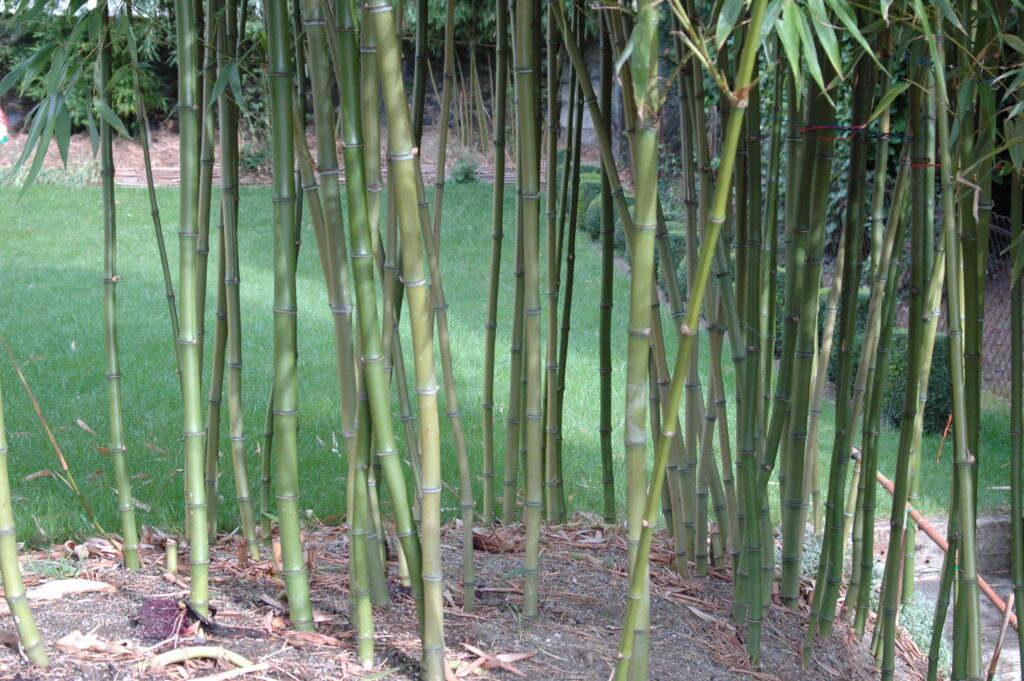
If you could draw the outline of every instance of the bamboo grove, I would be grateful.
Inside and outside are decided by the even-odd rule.
[[[182,523],[187,538],[191,605],[208,611],[209,543],[216,538],[221,407],[224,391],[239,524],[250,557],[277,541],[292,627],[314,629],[302,537],[297,315],[308,314],[296,296],[296,266],[303,222],[310,223],[328,297],[336,352],[338,422],[345,461],[351,615],[362,663],[375,664],[373,608],[388,605],[386,540],[396,540],[401,578],[416,599],[424,680],[445,679],[444,581],[460,584],[463,609],[474,609],[473,527],[520,524],[525,537],[522,613],[529,621],[543,610],[541,527],[571,517],[562,460],[584,456],[602,471],[604,522],[625,522],[630,576],[615,679],[647,679],[650,639],[648,559],[656,529],[667,531],[681,576],[704,575],[711,565],[729,565],[734,587],[732,612],[751,664],[760,664],[761,628],[767,609],[799,604],[809,535],[821,538],[803,656],[843,618],[868,636],[883,679],[893,679],[900,610],[914,595],[915,526],[905,516],[919,496],[925,409],[941,348],[943,390],[951,395],[949,530],[930,656],[929,678],[981,679],[983,672],[975,539],[979,467],[992,464],[980,438],[986,287],[990,258],[1012,258],[1010,443],[1013,578],[1018,618],[1024,615],[1024,530],[1022,526],[1022,175],[1024,171],[1023,14],[1014,0],[853,3],[842,0],[676,0],[605,4],[496,0],[489,118],[495,177],[488,263],[474,263],[488,287],[480,333],[483,386],[456,385],[448,323],[441,263],[460,254],[444,250],[446,146],[459,65],[454,0],[447,1],[444,37],[427,34],[428,2],[175,0],[180,144],[179,263],[168,264],[151,172],[150,195],[180,386],[185,481]],[[133,6],[102,0],[90,9],[75,1],[65,10],[78,18],[70,41],[95,46],[84,68],[65,44],[47,44],[0,82],[0,92],[44,75],[50,92],[29,120],[23,162],[32,179],[51,140],[66,148],[68,87],[92,68],[104,208],[102,274],[110,448],[114,457],[125,569],[139,568],[130,471],[144,453],[125,451],[121,397],[118,325],[113,134],[129,132],[107,102],[112,41],[125,41],[138,67]],[[243,420],[239,238],[239,125],[241,37],[254,27],[263,34],[273,174],[273,373],[261,437]],[[879,584],[873,570],[882,411],[899,310],[906,316],[906,373],[885,567]],[[599,315],[600,411],[589,416],[601,437],[598,451],[570,451],[561,429],[573,350],[595,341],[572,334],[571,317]],[[583,247],[581,182],[583,121],[592,126],[600,154],[601,309],[574,309],[575,250]],[[41,666],[47,659],[20,585],[6,472],[7,442],[0,426],[0,568],[26,653]],[[433,38],[443,38],[436,183],[430,193],[420,162]],[[446,485],[458,492],[463,551],[461,575],[441,571],[442,495]],[[989,249],[993,205],[1000,190],[1007,194],[1014,245],[1008,254]],[[614,242],[621,233],[629,263],[628,309],[613,309]],[[938,652],[949,607],[953,616],[952,669],[938,670]],[[834,383],[835,429],[827,436],[818,426],[828,380]],[[480,408],[482,442],[466,441],[461,415]],[[612,404],[614,357],[624,358],[624,404]],[[442,480],[442,456],[457,458],[458,480]],[[613,314],[629,319],[626,338],[612,337]],[[669,199],[681,201],[681,227],[666,219]],[[24,3],[13,20],[44,12],[45,3]],[[505,194],[514,192],[515,220],[503,222]],[[498,368],[508,367],[508,394],[496,392]],[[498,306],[504,281],[515,291],[513,304]],[[222,183],[214,192],[212,168],[217,144]],[[613,126],[614,97],[623,104],[621,134]],[[497,347],[499,325],[512,330],[509,348]],[[218,320],[211,331],[202,324],[211,299]],[[247,468],[259,441],[261,474]],[[502,253],[511,249],[515,269],[501,270]],[[208,263],[211,238],[220,243],[218,262]],[[586,60],[597,44],[599,79]],[[661,163],[668,154],[680,160],[675,173]],[[504,186],[505,168],[515,170],[515,186]],[[404,33],[408,16],[417,17],[415,34]],[[442,417],[453,442],[442,444]]]

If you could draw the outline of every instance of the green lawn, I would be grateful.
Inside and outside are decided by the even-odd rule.
[[[107,414],[101,314],[102,227],[99,189],[38,185],[19,199],[19,188],[0,187],[0,329],[13,349],[78,480],[106,528],[117,528],[112,466],[104,453]],[[121,189],[118,193],[120,334],[128,454],[142,523],[175,529],[181,520],[181,413],[166,306],[145,191]],[[344,511],[344,461],[335,444],[339,428],[331,321],[311,231],[306,229],[299,263],[300,447],[303,504],[321,518],[337,517]],[[481,358],[490,240],[490,185],[450,185],[446,192],[442,258],[460,403],[475,470],[479,474]],[[597,248],[583,239],[578,249],[565,413],[565,477],[570,508],[598,511],[601,505],[598,423],[598,308],[600,265]],[[271,201],[268,188],[242,189],[240,238],[245,371],[244,394],[251,480],[259,481],[257,445],[262,430],[272,347]],[[11,453],[11,477],[20,537],[54,541],[89,530],[74,497],[57,478],[42,476],[24,480],[36,471],[60,469],[6,358],[0,364]],[[989,509],[1008,507],[1007,492],[991,488],[1007,484],[1008,416],[1005,405],[995,400],[985,411],[979,506]],[[506,239],[497,360],[496,442],[503,442],[512,286],[512,238]],[[935,464],[938,437],[925,439],[921,508],[927,513],[943,513],[948,500],[951,449]],[[614,406],[620,414],[625,358],[628,279],[620,274],[615,279]],[[159,196],[173,272],[177,262],[177,192],[161,189]],[[222,529],[230,530],[235,522],[230,458],[224,458]],[[881,471],[893,473],[897,432],[883,430]],[[458,478],[451,441],[444,424],[445,479],[455,484]],[[833,431],[832,404],[825,404],[820,436],[828,459]],[[216,243],[210,267],[211,291],[207,324],[212,339]],[[617,426],[613,439],[621,477],[621,432]],[[445,512],[454,516],[458,499],[446,493]],[[506,223],[512,225],[514,193],[508,192]],[[732,368],[726,367],[727,390],[732,394]],[[96,437],[75,424],[79,420],[98,432]]]

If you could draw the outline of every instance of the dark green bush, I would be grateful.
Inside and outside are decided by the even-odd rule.
[[[925,433],[941,433],[945,428],[949,415],[952,411],[952,399],[950,391],[950,369],[948,335],[937,332],[931,365],[931,370],[924,416],[923,428]],[[898,428],[902,422],[909,354],[907,329],[894,329],[890,343],[891,357],[888,370],[884,400],[882,405],[883,417]]]
[[[0,73],[6,74],[18,64],[31,57],[44,45],[55,42],[67,46],[72,65],[60,87],[74,129],[84,128],[91,114],[94,89],[92,64],[98,59],[95,43],[86,34],[73,43],[68,42],[78,18],[55,13],[11,25],[0,43]],[[173,26],[166,18],[155,19],[135,18],[134,29],[138,39],[139,79],[145,105],[149,114],[157,115],[168,111],[168,95],[174,92],[173,70],[164,65],[169,55],[167,35],[173,31]],[[119,24],[113,24],[112,72],[109,94],[110,106],[129,127],[137,116],[134,85],[128,42]],[[47,97],[49,72],[44,69],[18,93],[32,101],[39,101]]]
[[[950,389],[948,338],[945,333],[936,333],[923,426],[925,433],[942,433],[952,409]],[[897,428],[902,424],[907,372],[908,352],[908,331],[904,329],[893,329],[890,341],[890,359],[883,393],[882,414],[884,420]],[[860,360],[863,334],[858,334],[852,350],[855,372]],[[830,363],[830,381],[834,381],[838,366]],[[839,348],[834,347],[834,358]]]

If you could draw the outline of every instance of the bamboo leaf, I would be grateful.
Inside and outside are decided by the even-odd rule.
[[[948,0],[936,0],[936,4],[945,18],[958,29],[962,32],[966,32],[957,14],[953,9]]]
[[[1009,118],[1004,122],[1005,134],[1005,138],[1011,140],[1016,139],[1017,143],[1008,146],[1008,150],[1012,164],[1018,173],[1024,171],[1024,118]]]
[[[632,34],[624,46],[619,56],[616,60],[614,66],[616,73],[620,73],[623,67],[627,62],[632,54],[634,47],[634,34]]]
[[[849,35],[853,37],[863,48],[866,54],[870,55],[873,60],[884,70],[886,70],[878,59],[874,49],[867,42],[859,26],[855,15],[848,3],[844,0],[826,0],[826,2],[845,29]]]
[[[909,88],[910,81],[902,81],[894,86],[887,92],[883,95],[875,109],[866,123],[872,122],[891,106],[894,100],[901,94]]]
[[[783,0],[772,0],[766,9],[764,20],[761,25],[760,38],[759,43],[767,50],[770,46],[770,42],[766,39],[774,27],[782,11],[784,2]]]
[[[800,34],[801,43],[803,46],[803,54],[812,77],[819,86],[823,92],[826,88],[820,64],[818,60],[816,47],[809,24],[805,15],[794,5],[790,5],[786,7],[794,7],[791,16]]]
[[[96,98],[94,101],[94,106],[101,117],[116,130],[125,137],[130,137],[129,133],[119,117],[103,100]]]
[[[90,143],[93,155],[95,156],[98,152],[99,148],[99,142],[100,142],[98,129],[94,119],[90,112],[86,119],[86,123],[90,138]]]
[[[237,61],[231,61],[223,67],[220,71],[212,89],[210,100],[207,105],[208,110],[215,103],[224,91],[226,87],[230,86],[232,94],[237,102],[240,102],[240,82]]]
[[[1008,33],[1000,34],[1004,41],[1010,45],[1015,50],[1020,53],[1024,54],[1024,41],[1018,36]]]
[[[56,113],[55,107],[57,95],[51,95],[47,102],[48,106],[45,107],[45,116],[42,108],[36,116],[40,116],[41,132],[38,136],[38,143],[35,150],[32,164],[24,182],[20,196],[24,196],[25,192],[31,187],[41,168],[50,142],[53,138],[53,133],[55,125]],[[24,159],[32,148],[27,141],[25,149],[22,155]],[[22,165],[20,160],[18,166]]]
[[[793,75],[798,92],[802,87],[802,71],[800,67],[800,35],[793,14],[799,11],[792,2],[787,2],[783,9],[783,16],[777,23],[777,29]]]
[[[716,50],[720,50],[727,40],[738,20],[744,4],[744,0],[724,0],[717,23],[715,40]]]
[[[881,0],[880,5],[881,15],[886,24],[890,23],[889,22],[889,17],[888,16],[889,10],[892,4],[893,0]]]
[[[840,54],[838,40],[834,30],[829,21],[829,16],[824,4],[824,0],[810,0],[808,4],[812,17],[812,26],[820,44],[829,60],[833,65],[837,73],[843,74],[843,64]]]
[[[71,134],[71,120],[66,101],[61,97],[55,125],[55,137],[63,164],[65,168],[67,167],[69,152],[69,145]]]

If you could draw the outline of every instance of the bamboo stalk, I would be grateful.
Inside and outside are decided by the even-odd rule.
[[[1019,621],[1024,618],[1024,464],[1024,387],[1024,354],[1021,349],[1024,344],[1024,282],[1019,276],[1011,285],[1011,385],[1010,436],[1011,488],[1010,494],[1011,516],[1011,564],[1013,588],[1016,604],[1016,616]],[[1021,170],[1017,168],[1011,188],[1011,236],[1019,243],[1022,232],[1022,214],[1024,207]],[[1013,265],[1018,271],[1024,266],[1024,249],[1018,246],[1013,254]],[[1018,649],[1024,651],[1024,627],[1018,626]]]
[[[222,258],[226,265],[224,275],[228,337],[227,361],[229,428],[229,437],[240,523],[250,559],[259,558],[259,547],[246,452],[242,390],[243,366],[240,291],[241,280],[238,250],[238,186],[239,164],[238,135],[238,105],[227,91],[221,94],[218,105],[220,117],[221,165],[220,207],[224,241]],[[225,18],[218,35],[219,57],[222,61],[221,68],[236,56],[239,43],[237,31],[238,15],[236,0],[227,0],[225,4]]]
[[[440,557],[440,500],[441,488],[438,427],[437,382],[435,378],[426,274],[422,254],[422,228],[419,212],[412,198],[417,196],[416,157],[409,125],[409,114],[400,72],[401,50],[394,35],[395,19],[393,9],[385,0],[372,0],[369,5],[378,44],[378,58],[389,126],[388,147],[402,239],[401,243],[403,279],[411,315],[416,369],[416,388],[418,395],[422,476],[421,484],[420,555],[407,553],[415,595],[423,594],[422,627],[423,654],[421,664],[423,679],[442,680],[444,672],[444,648],[442,575]],[[422,559],[422,574],[418,563]]]
[[[482,415],[482,466],[483,494],[482,509],[484,526],[491,525],[495,521],[494,416],[494,371],[498,297],[500,278],[502,245],[504,237],[505,147],[506,96],[508,79],[508,60],[506,54],[508,47],[508,13],[507,0],[496,0],[496,30],[497,42],[496,51],[497,71],[495,85],[492,91],[494,114],[494,136],[493,140],[494,176],[492,200],[491,235],[491,248],[484,346],[484,375],[481,401]]]
[[[282,571],[288,595],[290,617],[293,627],[300,631],[314,630],[301,537],[297,445],[298,415],[298,384],[296,372],[296,317],[297,313],[295,252],[297,247],[296,196],[293,169],[295,154],[293,139],[293,93],[294,75],[290,45],[290,27],[286,3],[281,0],[264,0],[267,21],[271,116],[273,141],[274,265],[274,355],[273,417],[276,448],[276,495],[282,558]]]
[[[612,442],[611,379],[612,370],[611,331],[613,304],[614,231],[615,225],[611,192],[612,174],[617,172],[614,166],[602,157],[601,168],[601,277],[599,343],[600,403],[599,431],[600,435],[603,499],[603,518],[606,523],[614,523],[617,517],[616,508]],[[604,126],[604,135],[610,139],[612,133],[607,123],[611,120],[612,77],[613,64],[610,39],[606,30],[600,31],[601,51],[600,110],[605,113]]]
[[[615,675],[616,681],[623,681],[627,678],[634,649],[634,638],[645,580],[646,569],[657,513],[657,503],[664,478],[671,438],[677,424],[677,415],[683,387],[685,370],[698,326],[699,305],[690,305],[683,323],[683,338],[678,347],[668,406],[668,418],[663,421],[663,435],[657,450],[643,515],[644,521],[636,556],[636,563],[630,572],[630,597],[620,642]],[[725,218],[731,187],[731,175],[746,107],[737,105],[730,113],[720,167],[720,179],[715,188],[712,209],[704,226],[704,243],[693,288],[690,292],[691,300],[702,300],[705,291],[714,254]],[[751,9],[748,32],[745,37],[740,64],[737,70],[733,95],[745,92],[750,83],[760,44],[760,30],[766,7],[765,0],[755,0]],[[761,595],[759,589],[760,571],[755,570],[754,589],[748,615],[747,653],[755,664],[759,660]],[[752,554],[756,557],[755,564],[760,565],[758,533],[749,531],[755,523],[747,523],[748,531],[745,539],[758,549]],[[752,506],[757,494],[750,476],[755,473],[752,465],[748,467],[747,502]],[[672,5],[677,14],[683,10],[677,5]]]
[[[196,247],[198,236],[198,216],[200,123],[195,5],[189,0],[176,0],[175,5],[178,57],[178,100],[180,149],[179,284],[180,301],[178,341],[182,374],[183,416],[183,433],[185,440],[186,515],[188,536],[190,543],[190,603],[202,614],[208,614],[208,582],[209,558],[206,516],[207,501],[204,480],[204,456],[201,405],[201,344],[198,334],[198,325]]]
[[[41,667],[50,666],[45,646],[37,628],[26,597],[18,561],[15,523],[10,492],[8,468],[8,446],[4,416],[2,394],[0,394],[0,575],[4,591],[4,596],[15,619],[21,646],[30,660]]]
[[[118,341],[116,288],[118,281],[116,253],[117,241],[112,128],[106,120],[100,119],[101,148],[100,163],[103,199],[104,250],[103,285],[104,294],[103,313],[110,436],[109,447],[114,466],[120,521],[123,538],[123,559],[125,567],[133,571],[140,569],[138,537],[123,428],[121,389],[121,373]],[[102,10],[103,37],[100,50],[97,87],[101,98],[108,106],[111,71],[112,47],[108,9],[105,5]]]

